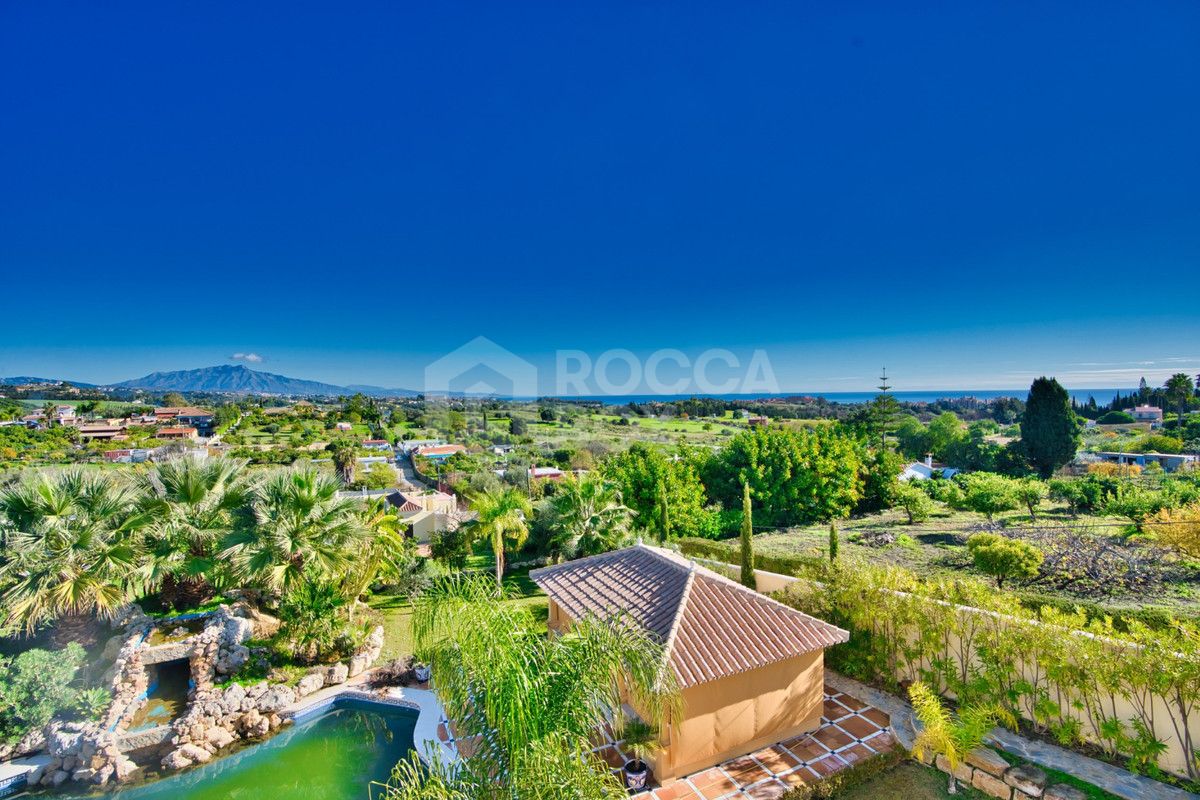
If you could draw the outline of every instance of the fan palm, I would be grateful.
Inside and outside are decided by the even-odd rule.
[[[533,509],[527,497],[515,488],[504,488],[483,492],[475,497],[472,504],[477,516],[475,531],[489,540],[495,557],[496,584],[498,591],[502,586],[506,551],[510,546],[514,549],[520,548],[528,538],[527,518]]]
[[[606,552],[620,547],[629,536],[632,511],[623,504],[620,490],[614,484],[595,475],[577,479],[570,476],[560,484],[551,502],[555,523],[553,546],[561,558],[566,559]]]
[[[56,622],[56,642],[77,639],[87,640],[94,633],[96,617],[109,617],[131,597],[139,558],[138,530],[147,520],[137,509],[135,492],[111,473],[77,470],[41,473],[0,491],[0,515],[10,526],[2,569],[5,581],[11,583],[2,598],[4,626],[19,626],[29,633],[42,623]]]
[[[169,606],[193,607],[212,596],[214,582],[219,583],[225,572],[223,562],[216,557],[221,542],[232,530],[248,499],[250,486],[245,473],[246,462],[229,459],[200,460],[191,458],[179,458],[157,464],[137,480],[142,493],[141,506],[152,519],[143,538],[148,556],[143,568],[148,585],[161,588],[161,600]]]
[[[339,482],[336,477],[306,465],[274,471],[251,490],[247,515],[224,540],[219,557],[228,560],[236,576],[271,591],[287,591],[305,579],[314,580],[338,576],[347,569],[361,553],[367,533],[353,500],[338,498]]]
[[[599,726],[620,716],[623,702],[629,701],[657,723],[678,712],[678,692],[669,669],[665,669],[663,649],[636,626],[586,619],[566,635],[548,637],[540,631],[526,605],[498,602],[486,580],[476,577],[450,577],[421,596],[414,606],[413,629],[417,654],[431,665],[448,716],[455,720],[459,738],[477,737],[477,749],[451,767],[434,760],[428,769],[414,759],[398,764],[385,794],[391,800],[500,800],[539,800],[543,798],[620,798],[627,794],[605,764],[591,754],[590,737]]]

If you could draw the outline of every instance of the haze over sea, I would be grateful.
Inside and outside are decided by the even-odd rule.
[[[871,402],[880,392],[844,392],[794,391],[771,394],[660,394],[566,396],[559,398],[565,400],[595,401],[610,405],[622,405],[633,402],[642,403],[681,400],[697,397],[713,397],[721,399],[740,400],[804,397],[820,397],[832,402],[852,404]],[[1017,389],[897,391],[889,392],[900,402],[932,402],[942,399],[976,398],[982,400],[989,400],[1002,397],[1011,397],[1025,400],[1029,388]],[[1107,405],[1117,393],[1130,394],[1134,389],[1097,388],[1093,389],[1068,390],[1073,399],[1080,403],[1085,403],[1089,397],[1094,397],[1098,405]]]

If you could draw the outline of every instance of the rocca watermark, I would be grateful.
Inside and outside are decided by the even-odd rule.
[[[711,348],[691,356],[678,349],[666,348],[641,356],[627,349],[612,349],[596,354],[574,349],[556,350],[552,376],[543,376],[533,364],[481,335],[427,366],[424,377],[425,397],[450,396],[492,396],[527,399],[550,394],[562,397],[596,397],[641,394],[665,395],[772,394],[780,391],[767,351],[757,348],[745,357],[725,348]]]

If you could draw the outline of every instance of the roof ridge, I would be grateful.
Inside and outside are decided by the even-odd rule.
[[[663,648],[663,659],[658,680],[662,681],[662,672],[666,670],[670,664],[672,651],[679,632],[694,582],[698,565],[693,562],[678,603],[673,621]]]
[[[748,587],[732,579],[706,567],[699,566],[707,578],[712,578],[735,589],[747,594],[759,601],[781,608],[791,613],[814,621],[829,628],[840,631],[849,635],[849,632],[837,626],[799,610],[756,590]]]

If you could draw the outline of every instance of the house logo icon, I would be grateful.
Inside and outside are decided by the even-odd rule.
[[[427,397],[457,395],[495,396],[507,398],[533,398],[538,396],[538,373],[534,365],[483,336],[479,336],[427,366],[424,373],[424,392]]]

